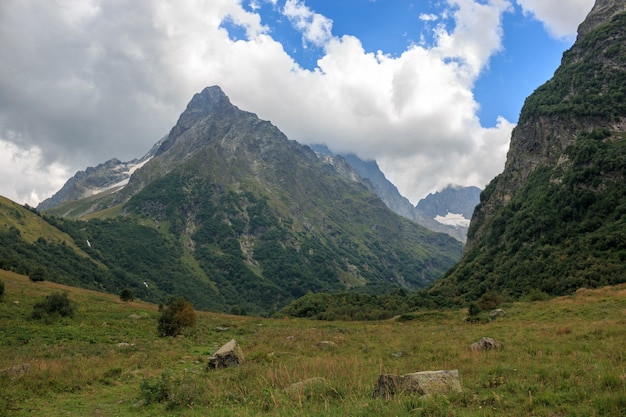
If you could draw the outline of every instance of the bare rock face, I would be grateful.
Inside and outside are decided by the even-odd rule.
[[[389,398],[402,393],[408,394],[427,395],[443,395],[462,392],[458,370],[440,370],[438,371],[425,371],[407,374],[401,376],[389,374],[380,375],[373,391],[373,396]]]
[[[622,0],[596,0],[596,1],[594,6],[585,20],[578,28],[578,40],[602,24],[608,21],[618,14],[626,12],[626,1]]]
[[[244,361],[244,356],[240,347],[234,339],[232,339],[218,350],[214,355],[209,358],[207,369],[216,369],[242,365]]]

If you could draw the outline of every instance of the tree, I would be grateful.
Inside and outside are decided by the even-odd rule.
[[[162,309],[160,319],[159,317],[158,331],[161,337],[171,336],[175,336],[179,335],[184,327],[191,327],[195,326],[196,320],[196,314],[192,304],[187,301],[182,297],[178,297],[170,300],[164,308]]]
[[[5,290],[5,286],[3,281],[0,281],[0,301],[1,301],[4,295]]]
[[[123,301],[127,302],[132,301],[135,299],[135,295],[132,289],[126,288],[125,288],[121,290],[120,295],[120,300]]]

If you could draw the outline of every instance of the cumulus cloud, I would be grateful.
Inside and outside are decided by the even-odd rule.
[[[578,26],[584,19],[593,7],[595,0],[568,0],[568,4],[565,8],[562,0],[516,0],[526,14],[532,14],[537,20],[541,21],[552,36],[559,38],[573,37],[576,35]]]
[[[35,146],[27,149],[21,148],[14,143],[0,139],[0,176],[3,180],[2,189],[2,195],[14,201],[34,207],[47,196],[40,193],[40,186],[43,182],[56,189],[60,189],[70,174],[65,167],[58,163],[43,163],[42,152],[40,148]]]
[[[287,0],[283,10],[284,15],[288,17],[293,23],[296,28],[302,31],[305,44],[310,43],[319,47],[324,46],[332,37],[332,21],[324,16],[312,11],[300,0]]]
[[[22,0],[0,3],[0,48],[4,53],[0,65],[0,134],[4,168],[1,194],[10,193],[20,202],[46,197],[61,187],[58,178],[113,157],[128,160],[139,157],[168,132],[193,94],[208,85],[220,85],[234,104],[273,122],[291,138],[304,143],[324,143],[337,152],[353,152],[364,158],[375,158],[404,195],[415,203],[426,194],[449,183],[483,186],[502,169],[512,125],[502,118],[494,128],[483,129],[477,116],[478,105],[472,94],[473,83],[488,64],[489,58],[501,48],[501,16],[511,7],[508,1],[447,0],[448,7],[440,19],[452,19],[451,29],[437,25],[434,45],[414,45],[398,56],[366,52],[358,38],[351,36],[336,37],[332,33],[332,21],[308,8],[303,0],[287,0],[282,11],[307,42],[324,50],[315,70],[302,69],[273,37],[256,12],[263,0],[253,1],[249,12],[236,0],[194,0],[141,2],[92,0],[83,2]],[[232,40],[222,25],[226,19],[245,30],[246,39]],[[43,173],[34,181],[21,181],[37,168]]]

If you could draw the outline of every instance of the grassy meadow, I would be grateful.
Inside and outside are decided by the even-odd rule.
[[[626,285],[595,290],[579,290],[575,295],[539,302],[505,304],[506,317],[472,324],[465,321],[466,310],[422,311],[394,320],[371,322],[329,322],[294,319],[268,319],[199,312],[196,327],[185,331],[184,337],[162,338],[157,335],[158,306],[138,301],[123,302],[116,296],[44,282],[33,283],[26,277],[0,270],[0,279],[6,288],[0,306],[0,370],[28,363],[31,369],[24,373],[0,372],[0,415],[15,416],[209,416],[626,416]],[[444,397],[421,398],[403,393],[391,399],[372,398],[372,390],[380,373],[400,374],[439,369],[459,369],[463,393]],[[54,291],[65,291],[78,307],[74,316],[48,323],[30,318],[34,304]],[[234,337],[247,358],[241,367],[210,371],[205,369],[209,356]],[[498,351],[470,352],[469,345],[484,336],[492,337],[504,344]],[[291,385],[314,378],[313,383],[298,389]]]

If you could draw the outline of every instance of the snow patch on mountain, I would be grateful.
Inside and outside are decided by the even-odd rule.
[[[434,218],[438,222],[446,225],[458,227],[469,227],[470,221],[472,220],[466,218],[461,214],[452,213],[448,212],[445,216],[438,215]]]

